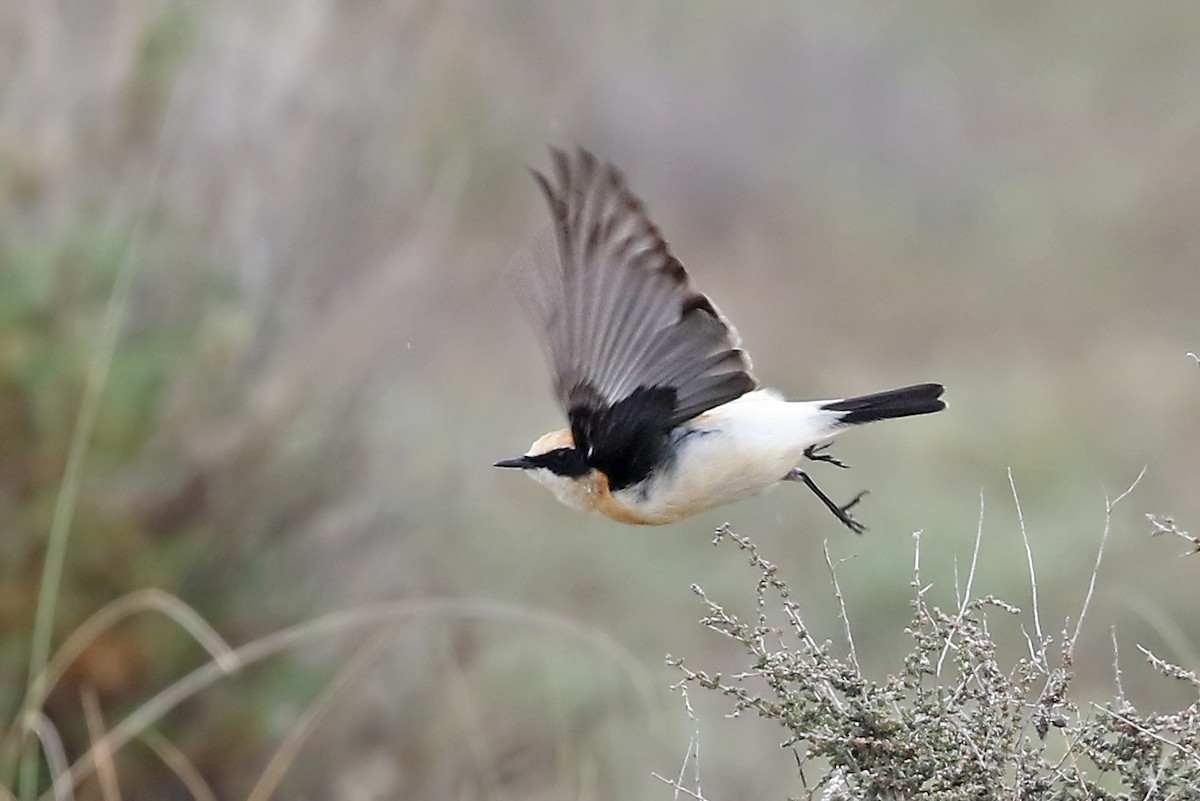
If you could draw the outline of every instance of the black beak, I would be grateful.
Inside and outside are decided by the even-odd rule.
[[[535,466],[530,458],[526,456],[499,461],[493,465],[496,467],[511,468],[518,468],[527,469]]]

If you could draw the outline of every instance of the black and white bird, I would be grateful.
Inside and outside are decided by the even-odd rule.
[[[540,436],[523,456],[498,462],[497,467],[522,468],[569,507],[595,511],[626,524],[665,524],[750,496],[782,481],[803,481],[842,523],[860,534],[865,528],[849,513],[864,493],[842,506],[832,501],[800,466],[802,458],[845,466],[824,451],[831,438],[847,428],[876,421],[944,410],[943,385],[928,383],[838,400],[788,401],[775,391],[760,388],[736,333],[707,296],[691,289],[687,274],[617,170],[581,149],[573,156],[553,148],[554,178],[533,172],[549,207],[553,223],[531,247],[530,261],[520,272],[520,293],[548,352],[556,392],[571,427]]]

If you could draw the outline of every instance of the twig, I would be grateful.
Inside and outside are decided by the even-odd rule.
[[[703,799],[703,793],[700,772],[699,760],[700,756],[700,729],[698,719],[690,702],[685,683],[681,682],[672,687],[679,689],[683,698],[685,708],[689,718],[696,725],[690,740],[676,780],[670,780],[652,771],[651,775],[672,786],[675,790],[673,798],[678,799],[681,792],[685,793],[694,798]],[[683,783],[689,761],[694,765],[693,778],[695,786],[695,791],[688,790]]]
[[[1196,687],[1200,687],[1200,681],[1195,672],[1187,670],[1177,665],[1162,659],[1143,646],[1137,645],[1138,650],[1142,652],[1153,666],[1166,676],[1190,683]]]
[[[977,562],[981,544],[984,515],[984,495],[981,487],[979,495],[979,512],[977,529],[970,568],[968,573],[965,591],[959,600],[959,609],[955,619],[955,624],[948,633],[945,644],[938,660],[935,673],[940,678],[944,661],[951,647],[957,628],[963,621],[967,607],[971,600],[973,583],[976,574]]]
[[[1184,554],[1184,556],[1200,552],[1200,536],[1193,536],[1187,531],[1180,529],[1172,517],[1149,514],[1145,515],[1154,528],[1151,536],[1159,536],[1165,534],[1177,536],[1188,542],[1193,546],[1192,550]]]
[[[1129,487],[1115,499],[1110,502],[1106,496],[1106,507],[1104,527],[1094,566],[1091,575],[1088,588],[1077,622],[1074,633],[1066,644],[1068,658],[1073,658],[1074,648],[1078,638],[1095,589],[1096,580],[1103,557],[1105,547],[1111,528],[1112,513],[1115,507],[1134,490],[1145,474],[1147,468],[1144,466]]]
[[[698,801],[707,801],[703,796],[683,786],[676,780],[665,777],[656,772],[652,772],[651,776],[666,784],[674,789],[674,799],[679,799],[680,792]]]
[[[1124,703],[1126,699],[1125,692],[1122,681],[1122,674],[1119,661],[1119,651],[1118,642],[1114,625],[1110,629],[1112,641],[1113,651],[1113,660],[1114,678],[1118,693],[1118,699]]]
[[[1018,517],[1022,537],[1026,553],[1030,580],[1032,598],[1033,616],[1038,643],[1038,650],[1036,658],[1043,662],[1045,658],[1045,640],[1040,620],[1040,613],[1038,600],[1036,574],[1032,551],[1011,467],[1009,467],[1007,473]]]
[[[1200,755],[1186,746],[1163,736],[1142,726],[1138,722],[1109,709],[1100,706],[1092,702],[1091,706],[1098,712],[1114,717],[1142,734],[1173,748],[1200,764]]]
[[[822,541],[825,561],[829,570],[839,608],[839,614],[844,626],[845,635],[849,650],[849,656],[856,672],[861,674],[861,668],[856,654],[856,650],[844,598],[828,548],[828,539]]]

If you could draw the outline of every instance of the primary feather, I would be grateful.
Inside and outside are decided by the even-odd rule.
[[[706,296],[693,290],[683,267],[644,212],[641,202],[629,191],[620,172],[581,149],[573,156],[553,149],[554,177],[533,173],[551,210],[552,226],[534,249],[526,297],[550,357],[556,393],[569,419],[576,446],[592,466],[605,472],[615,490],[644,479],[664,455],[668,434],[674,427],[757,388],[748,356],[742,351],[735,331]]]

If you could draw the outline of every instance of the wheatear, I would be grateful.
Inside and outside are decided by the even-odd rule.
[[[802,458],[846,466],[822,451],[847,426],[944,410],[943,385],[928,383],[845,399],[789,402],[772,390],[760,389],[735,331],[706,296],[691,289],[687,274],[616,169],[580,149],[574,157],[553,148],[554,180],[533,172],[551,211],[552,225],[533,245],[529,267],[521,272],[521,294],[547,349],[556,391],[571,427],[540,436],[524,455],[495,465],[524,469],[570,507],[598,512],[626,524],[666,524],[751,495],[782,481],[803,481],[841,522],[859,534],[865,529],[849,512],[865,492],[843,505],[835,504],[798,465]]]

